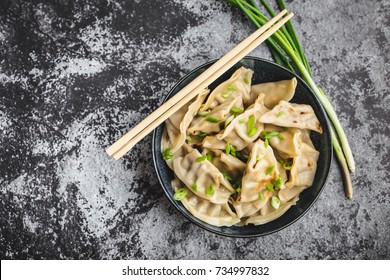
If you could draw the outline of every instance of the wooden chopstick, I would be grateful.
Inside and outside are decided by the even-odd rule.
[[[232,50],[215,63],[173,97],[166,102],[159,108],[137,125],[111,146],[105,151],[116,159],[119,159],[137,143],[159,125],[188,102],[194,98],[201,90],[207,87],[219,77],[270,36],[276,31],[292,17],[294,13],[290,13],[285,17],[273,26],[272,25],[288,11],[284,10],[273,18],[263,26],[243,41]]]

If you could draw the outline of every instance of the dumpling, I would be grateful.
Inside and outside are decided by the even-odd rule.
[[[284,214],[291,206],[295,205],[299,198],[298,197],[298,196],[286,203],[282,203],[278,209],[274,209],[271,205],[269,199],[266,205],[261,210],[259,214],[259,215],[252,216],[248,218],[245,222],[246,225],[250,224],[259,225],[265,224],[274,220],[278,218]]]
[[[300,153],[300,147],[302,140],[301,130],[294,128],[284,128],[268,124],[264,125],[264,132],[278,132],[279,134],[269,139],[270,145],[286,158],[292,158],[298,156]]]
[[[243,175],[240,199],[241,202],[249,202],[260,199],[259,196],[259,192],[266,189],[266,185],[270,185],[273,180],[279,180],[280,173],[279,172],[277,162],[272,149],[269,145],[265,147],[264,143],[260,138],[254,145],[250,154],[244,176]],[[282,188],[282,179],[280,179],[280,188]],[[268,190],[264,191],[268,193]]]
[[[234,179],[239,178],[241,179],[246,167],[246,164],[239,159],[229,154],[228,155],[225,153],[219,150],[213,150],[214,158],[213,156],[212,162],[221,172],[226,173],[227,173],[233,177]]]
[[[246,105],[250,98],[251,82],[253,71],[244,67],[241,67],[233,73],[230,79],[220,84],[212,91],[205,104],[201,108],[202,112],[211,109],[212,109],[220,105],[237,97],[241,98]]]
[[[172,145],[171,147],[172,153],[176,152],[183,144],[186,139],[186,133],[188,128],[194,117],[197,113],[204,100],[209,92],[209,90],[205,89],[198,94],[196,98],[188,103],[179,110],[174,114],[166,121],[166,125],[170,141]]]
[[[233,108],[238,108],[243,109],[243,106],[241,97],[237,97],[233,99],[220,105],[211,110],[212,111],[205,116],[200,116],[193,120],[188,130],[190,134],[196,135],[203,132],[207,134],[214,133],[218,133],[221,129],[221,125],[232,115],[231,110]]]
[[[308,129],[316,131],[322,134],[322,127],[314,112],[314,111],[310,105],[302,104],[295,104],[287,102],[282,100],[272,110],[265,114],[260,118],[260,122],[266,123],[270,123],[276,125],[284,127],[293,127],[303,129]]]
[[[234,118],[231,122],[222,132],[215,136],[218,140],[222,140],[233,145],[236,150],[240,151],[246,147],[246,146],[255,141],[263,130],[263,124],[259,122],[260,117],[268,111],[263,104],[264,94],[261,94],[257,99],[253,105],[248,108],[241,114]],[[249,131],[248,121],[252,121],[253,123],[251,130]]]
[[[173,162],[173,169],[177,177],[193,192],[198,196],[204,199],[217,204],[226,204],[229,198],[235,191],[229,182],[224,177],[222,173],[196,149],[192,148],[185,143],[182,147],[188,151],[184,156],[174,157]]]
[[[258,84],[251,86],[251,101],[248,103],[253,103],[259,94],[264,93],[265,95],[264,104],[267,108],[271,109],[281,101],[281,100],[290,101],[294,95],[297,84],[296,78],[295,77],[290,80],[284,80],[276,82],[271,82]]]
[[[230,208],[228,204],[215,204],[199,197],[190,191],[185,187],[181,185],[180,180],[176,179],[172,181],[172,186],[175,191],[182,187],[187,189],[187,194],[181,201],[186,209],[193,215],[197,218],[203,221],[212,225],[219,226],[231,226],[240,222],[240,220],[234,212]]]
[[[319,156],[319,152],[305,143],[302,143],[300,150],[301,150],[301,154],[293,159],[293,163],[290,172],[290,178],[286,185],[287,187],[298,186],[312,186],[316,172],[317,166],[317,161]]]

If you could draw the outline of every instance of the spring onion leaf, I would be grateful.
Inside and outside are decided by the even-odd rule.
[[[279,174],[277,179],[273,179],[271,180],[276,189],[280,189],[282,185],[282,178],[280,174]]]
[[[237,193],[240,193],[241,192],[241,188],[239,186],[236,190]]]
[[[281,158],[277,160],[280,164],[284,164],[286,162]]]
[[[206,121],[213,123],[218,123],[221,121],[213,117],[208,117],[207,116]]]
[[[186,139],[188,142],[192,142],[192,138],[189,134],[188,136],[187,134]]]
[[[253,127],[248,134],[249,137],[253,137],[257,132],[257,128]]]
[[[178,189],[175,193],[173,197],[175,201],[176,200],[180,201],[184,199],[188,192],[187,189],[183,188]]]
[[[292,163],[290,162],[285,162],[283,166],[285,170],[291,170],[292,166]]]
[[[163,153],[162,155],[164,160],[168,160],[173,158],[173,155],[171,153],[171,148],[167,148]]]
[[[249,132],[253,129],[251,128],[254,128],[255,122],[255,116],[253,115],[251,115],[248,120],[247,127],[248,132]]]
[[[207,114],[211,112],[209,111],[198,111],[197,115],[198,113],[198,117],[199,116],[203,117],[207,115]]]
[[[195,182],[192,186],[192,189],[196,192],[198,188],[197,184]]]
[[[230,85],[229,87],[228,85],[228,90],[234,91],[235,89],[236,91],[236,87],[232,85]]]
[[[284,111],[279,111],[277,114],[277,118],[281,117],[284,113]]]
[[[203,138],[207,136],[207,134],[203,132],[201,132],[201,134],[200,132],[198,136]]]
[[[264,200],[265,197],[264,196],[263,192],[259,192],[259,198],[260,200]]]
[[[267,168],[265,172],[266,176],[267,175],[271,174],[274,170],[274,166],[271,166]]]
[[[227,173],[222,173],[225,179],[231,182],[232,181],[233,181],[232,177]]]
[[[214,187],[212,183],[211,185],[206,188],[206,195],[211,197],[214,196]]]
[[[245,84],[249,84],[249,80],[246,78],[244,78],[244,82]]]
[[[280,202],[279,198],[278,198],[275,196],[273,196],[271,200],[271,206],[272,204],[273,208],[278,209],[280,206]]]
[[[274,192],[274,186],[272,185],[266,185],[266,189],[270,192]]]
[[[239,122],[240,124],[241,122],[241,124],[245,122],[245,120],[244,119],[240,119]]]
[[[211,162],[212,162],[212,154],[208,153],[206,155],[208,161]]]
[[[225,149],[226,155],[229,155],[231,150],[231,147],[229,143],[226,143]]]
[[[281,134],[279,133],[277,136],[279,139],[283,141],[284,139],[285,141],[285,137]]]
[[[257,155],[256,160],[256,161],[260,161],[264,156]]]
[[[243,112],[244,110],[242,108],[236,107],[232,107],[234,108],[230,108],[232,109],[230,110],[232,114],[239,114]]]
[[[225,98],[231,97],[230,96],[230,94],[228,93],[222,93],[222,97]]]
[[[205,156],[198,157],[195,161],[197,162],[201,162],[207,159],[207,158],[206,154]]]
[[[268,139],[265,139],[264,144],[264,145],[266,149],[269,145],[269,143]]]
[[[262,138],[266,139],[270,139],[280,134],[279,133],[278,131],[262,131],[261,136]]]

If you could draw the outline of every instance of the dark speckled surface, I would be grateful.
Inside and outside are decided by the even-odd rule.
[[[336,0],[292,1],[288,7],[297,14],[295,22],[313,69],[316,81],[328,94],[349,137],[357,164],[357,171],[352,177],[355,189],[354,199],[350,202],[344,198],[341,179],[337,165],[333,163],[327,185],[313,208],[295,224],[275,234],[260,238],[235,239],[218,236],[204,231],[187,221],[170,204],[160,188],[153,168],[150,136],[143,140],[123,160],[114,161],[105,154],[103,149],[161,104],[163,98],[178,79],[200,64],[223,55],[253,30],[245,18],[235,9],[218,0],[192,1],[119,1],[12,1],[3,0],[0,4],[0,252],[1,258],[70,259],[116,259],[233,259],[390,259],[390,184],[389,180],[390,136],[389,128],[390,4],[387,0],[369,1]],[[261,46],[250,55],[271,58],[265,46]]]

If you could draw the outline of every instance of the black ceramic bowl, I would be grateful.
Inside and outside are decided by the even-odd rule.
[[[209,87],[211,91],[219,84],[226,80],[228,80],[235,70],[242,66],[252,69],[254,72],[252,84],[290,79],[296,77],[298,81],[295,95],[291,102],[303,104],[308,104],[312,106],[324,130],[322,134],[311,132],[311,138],[316,148],[320,153],[316,175],[312,186],[300,194],[300,198],[296,205],[292,207],[283,215],[279,218],[266,224],[257,226],[251,225],[245,226],[219,227],[208,224],[194,217],[183,205],[180,201],[176,201],[172,198],[174,193],[170,182],[173,178],[173,173],[166,164],[161,155],[161,141],[164,125],[161,125],[154,130],[152,145],[154,163],[158,178],[163,189],[170,202],[189,220],[202,228],[214,233],[226,236],[237,237],[248,237],[261,236],[276,232],[292,224],[305,214],[317,199],[323,188],[327,178],[332,158],[332,149],[330,131],[325,113],[318,100],[312,91],[304,81],[296,75],[288,70],[272,62],[263,59],[252,57],[245,57],[217,80]],[[215,62],[215,60],[206,63],[192,71],[180,80],[173,88],[165,99],[165,101],[174,95],[203,72]]]

